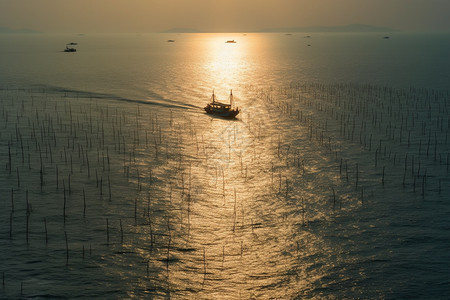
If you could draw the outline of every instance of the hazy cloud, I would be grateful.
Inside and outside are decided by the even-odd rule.
[[[450,19],[448,15],[450,8],[450,1],[446,0],[74,0],[0,0],[0,26],[15,28],[28,28],[46,32],[156,32],[175,27],[186,27],[209,31],[250,31],[271,27],[331,26],[359,23],[396,28],[402,30],[435,31],[448,31],[450,27]]]

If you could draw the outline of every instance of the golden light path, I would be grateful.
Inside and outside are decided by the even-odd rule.
[[[306,288],[308,281],[302,276],[309,263],[298,264],[297,255],[313,256],[319,250],[317,237],[301,229],[312,216],[306,215],[305,193],[297,194],[297,183],[303,175],[304,167],[297,149],[286,149],[285,142],[287,138],[279,128],[283,121],[275,117],[266,103],[257,98],[257,90],[243,88],[250,75],[246,61],[258,51],[250,49],[246,41],[224,35],[206,37],[197,50],[204,53],[204,72],[209,75],[206,90],[219,86],[221,92],[228,92],[227,88],[237,87],[238,105],[244,107],[237,120],[226,120],[205,115],[196,116],[184,115],[175,119],[170,127],[160,124],[163,128],[164,140],[171,153],[166,163],[157,168],[153,166],[153,157],[143,153],[137,164],[142,166],[144,170],[151,168],[153,176],[162,178],[160,184],[142,192],[139,202],[145,203],[150,192],[152,201],[163,201],[167,207],[166,215],[154,215],[149,217],[168,229],[159,244],[161,259],[166,264],[160,278],[167,286],[167,293],[184,297],[239,299],[253,297],[290,298],[297,290]],[[140,255],[154,263],[153,253],[144,250]],[[148,131],[151,126],[143,119],[140,126]],[[237,43],[224,43],[234,38]],[[306,133],[299,131],[304,137],[298,136],[306,140]],[[142,283],[145,287],[148,283],[144,278]],[[323,244],[319,251],[325,251]]]

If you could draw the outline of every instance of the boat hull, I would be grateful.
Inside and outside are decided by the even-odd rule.
[[[231,119],[232,119],[236,117],[239,113],[239,110],[234,110],[224,111],[216,110],[208,106],[203,109],[209,114],[214,115],[224,118]]]

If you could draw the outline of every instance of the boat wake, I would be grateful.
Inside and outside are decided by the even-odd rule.
[[[98,99],[111,100],[134,103],[148,105],[152,105],[178,109],[201,109],[201,107],[195,105],[189,104],[174,100],[165,98],[157,93],[150,91],[146,92],[150,99],[132,99],[112,94],[72,89],[55,86],[47,85],[35,85],[34,88],[38,91],[42,89],[43,93],[57,94],[61,94],[67,97],[91,99]]]

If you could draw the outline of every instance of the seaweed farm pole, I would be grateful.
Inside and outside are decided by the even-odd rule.
[[[12,239],[13,223],[13,212],[11,212],[10,215],[10,228],[9,235],[10,239]]]
[[[56,188],[59,189],[59,181],[58,170],[58,166],[56,163]]]
[[[348,160],[346,159],[345,163],[346,177],[346,181],[348,182],[349,181],[348,170]]]
[[[361,187],[361,204],[365,203],[364,202],[364,187]]]
[[[203,259],[204,273],[204,277],[202,285],[204,285],[206,278],[207,273],[206,258],[206,250],[204,246],[203,251]]]
[[[285,194],[286,201],[288,198],[289,188],[289,184],[287,176],[286,178],[286,196]]]
[[[302,225],[305,225],[305,218],[306,208],[304,204],[304,199],[303,197],[301,198],[302,202]]]
[[[63,217],[64,223],[65,225],[66,219],[66,198],[65,183],[63,179],[63,197],[64,195],[63,199],[64,197],[63,210]]]
[[[100,179],[100,195],[102,199],[103,197],[102,198],[103,195],[103,176],[101,176]]]
[[[447,153],[446,169],[447,173],[449,172],[449,161],[450,153]]]
[[[14,191],[12,187],[11,190],[11,212],[14,212]]]
[[[422,179],[422,195],[424,198],[425,194],[425,190],[426,180],[427,175],[427,171],[426,168]]]
[[[166,265],[167,271],[169,271],[169,267],[170,253],[171,246],[172,236],[170,228],[170,219],[168,216],[167,219],[168,233],[169,239],[167,247],[167,256]]]
[[[107,246],[109,246],[109,221],[107,217],[106,220],[106,226],[107,242]]]
[[[69,255],[68,240],[66,231],[64,231],[65,237],[66,253],[66,267],[68,264],[69,259]]]
[[[20,179],[19,168],[18,167],[16,168],[17,174],[17,183],[19,189],[20,187]]]
[[[233,232],[235,232],[236,225],[237,213],[236,209],[237,201],[236,193],[236,189],[234,189],[234,215],[233,228]]]
[[[71,195],[71,177],[69,172],[68,177],[68,183],[69,195]]]
[[[154,237],[153,235],[152,222],[150,217],[149,219],[149,224],[150,234],[150,238],[151,250],[153,250]]]
[[[86,201],[85,190],[83,187],[83,217],[87,216],[86,215]]]
[[[88,178],[90,178],[90,167],[88,155],[87,148],[86,150],[86,161],[88,173]]]
[[[40,190],[42,194],[43,190],[43,187],[44,183],[43,176],[43,167],[41,162],[40,175]]]
[[[135,199],[134,211],[134,215],[135,225],[137,225],[137,199]]]
[[[123,220],[119,219],[120,225],[121,239],[121,244],[123,244],[123,230],[122,221]]]
[[[223,269],[225,257],[225,246],[223,246],[222,253],[222,269]]]
[[[406,154],[405,157],[405,165],[404,170],[403,181],[402,183],[404,187],[405,185],[406,174],[407,168],[407,162],[408,154]],[[419,152],[420,154],[420,151]],[[419,161],[420,163],[420,160]]]
[[[334,189],[332,186],[333,198],[333,210],[335,210],[336,200],[336,194]]]
[[[109,174],[108,177],[108,182],[109,196],[109,200],[110,202],[112,198],[111,189],[111,182]]]
[[[29,243],[29,221],[30,211],[29,207],[30,207],[28,200],[28,190],[26,190],[26,240],[27,246]]]
[[[12,142],[8,141],[8,160],[9,174],[11,174],[12,165],[11,164],[11,143]]]
[[[46,219],[44,216],[44,222],[45,236],[46,246],[48,243],[48,238],[47,223]]]

